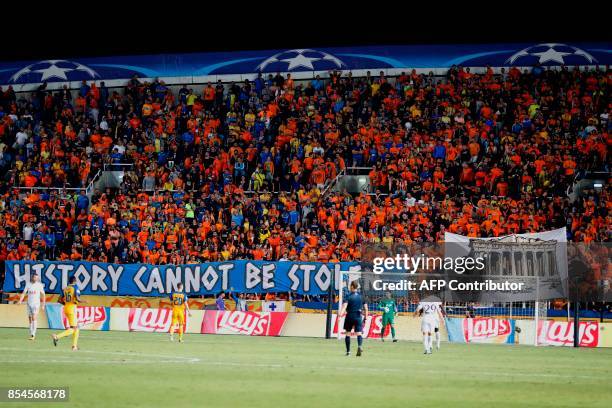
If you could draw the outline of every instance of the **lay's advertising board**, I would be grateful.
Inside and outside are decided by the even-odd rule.
[[[77,319],[79,328],[89,330],[97,330],[108,331],[110,326],[110,308],[101,306],[77,306]],[[58,329],[62,330],[69,327],[68,322],[63,310],[63,306],[59,304],[46,304],[46,312],[49,329]]]
[[[484,343],[513,344],[515,341],[515,321],[508,319],[480,318],[445,318],[450,342],[465,343]]]

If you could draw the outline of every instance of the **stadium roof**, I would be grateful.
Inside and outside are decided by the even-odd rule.
[[[259,17],[250,13],[234,15],[207,9],[202,11],[207,23],[193,23],[179,11],[158,25],[150,23],[161,16],[132,18],[122,15],[105,17],[97,14],[98,23],[81,27],[86,16],[68,16],[63,9],[58,21],[50,22],[48,13],[39,12],[39,16],[29,16],[25,32],[37,41],[27,41],[22,36],[3,43],[0,59],[5,61],[123,55],[220,51],[380,45],[479,43],[605,42],[612,38],[604,13],[593,13],[582,19],[580,10],[572,10],[572,20],[559,20],[549,13],[537,13],[529,6],[528,12],[522,12],[516,3],[517,11],[510,13],[492,9],[490,15],[482,15],[470,10],[442,14],[430,8],[419,10],[412,7],[404,13],[390,6],[375,18],[368,14],[377,9],[355,7],[351,12],[334,13],[325,6],[316,7],[312,5],[301,11],[282,10],[286,14],[279,18],[270,15],[268,9]],[[80,24],[69,24],[76,19]],[[24,27],[20,27],[19,32],[24,32]]]

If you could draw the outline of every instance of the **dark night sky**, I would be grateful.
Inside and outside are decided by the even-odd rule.
[[[207,14],[216,18],[185,23],[191,14],[170,14],[166,24],[150,23],[157,18],[143,15],[138,19],[128,19],[123,16],[91,17],[63,15],[58,19],[51,19],[42,11],[34,22],[31,18],[26,25],[34,35],[29,38],[22,36],[12,37],[10,41],[2,41],[0,60],[67,58],[93,56],[240,50],[388,44],[499,43],[512,42],[609,42],[612,34],[605,13],[590,11],[586,15],[571,10],[571,18],[557,18],[552,14],[531,9],[529,12],[507,13],[502,10],[492,12],[496,17],[472,13],[466,16],[452,9],[447,12],[435,14],[430,9],[388,12],[384,18],[370,16],[377,8],[363,9],[346,14],[322,10],[301,10],[293,16],[286,9],[283,17],[292,23],[282,23],[279,17],[271,15],[258,19],[247,13],[248,18],[240,18],[244,13],[238,11],[230,17],[227,11]],[[85,21],[85,27],[79,28],[74,21]],[[160,36],[159,27],[168,33]],[[307,16],[328,15],[315,19]],[[25,32],[23,25],[17,32]],[[149,37],[150,41],[143,41],[142,37]]]

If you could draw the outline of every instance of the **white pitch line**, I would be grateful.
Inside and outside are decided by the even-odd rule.
[[[151,361],[143,360],[78,360],[79,363],[106,364],[112,364],[116,365],[127,364],[131,365],[132,364],[137,365],[144,364],[142,365],[153,364],[179,364],[192,363],[192,361],[178,360],[149,360]],[[47,359],[45,360],[40,360],[32,361],[30,362],[43,363],[75,364],[74,359],[70,360],[51,360]],[[24,363],[24,361],[10,360],[0,360],[0,363],[5,364],[15,364]]]
[[[138,356],[148,356],[153,357],[149,360],[140,360],[124,359],[118,360],[80,359],[75,362],[74,358],[64,360],[56,359],[34,360],[25,361],[11,360],[0,360],[0,364],[5,363],[24,363],[29,362],[52,363],[65,363],[69,364],[80,363],[107,364],[167,364],[179,364],[186,363],[216,366],[249,367],[280,369],[289,369],[322,370],[380,372],[404,372],[408,369],[396,368],[360,367],[348,366],[317,366],[301,365],[282,363],[253,363],[230,361],[224,361],[204,360],[192,357],[172,356],[163,356],[144,354],[135,354]],[[525,377],[558,378],[577,379],[575,378],[588,379],[600,379],[604,378],[600,376],[545,373],[528,373],[522,372],[512,373],[489,371],[471,371],[475,374],[494,377],[499,376],[520,378]],[[95,354],[130,355],[130,353],[94,351],[80,351],[77,353],[86,352]],[[437,375],[444,375],[444,370],[419,369],[419,372]],[[425,361],[414,361],[406,365],[409,366],[415,363],[425,364]],[[10,349],[20,351],[23,349]]]
[[[110,360],[106,359],[102,360],[86,358],[77,360],[76,363],[113,364],[128,364],[185,363],[221,366],[234,366],[268,368],[291,368],[323,370],[335,370],[344,371],[348,370],[359,371],[388,372],[404,372],[405,369],[397,368],[356,367],[346,366],[313,366],[282,363],[251,363],[231,361],[221,361],[203,360],[197,357],[174,355],[165,355],[131,352],[85,350],[79,350],[78,354],[85,353],[103,355],[128,356],[147,358],[147,360],[121,359]],[[527,377],[560,378],[574,379],[578,378],[589,379],[602,379],[601,375],[594,376],[588,375],[522,372],[513,373],[489,371],[471,371],[484,376]],[[11,363],[15,364],[29,362],[67,363],[72,364],[76,361],[72,358],[64,360],[55,359],[37,360],[0,360],[0,363]],[[51,350],[0,347],[0,351],[12,351],[28,353],[49,353]],[[424,360],[404,360],[407,366],[429,364]],[[435,370],[420,369],[420,372],[442,375],[447,368]],[[72,351],[57,350],[52,353],[57,353],[74,355]]]
[[[96,351],[95,350],[79,350],[78,354],[85,353],[106,355],[127,356],[136,356],[153,359],[179,360],[182,362],[197,362],[201,359],[193,357],[185,357],[178,355],[174,355],[170,356],[166,355],[152,354],[133,352]],[[14,348],[0,347],[0,351],[15,351],[32,353],[33,352],[48,353],[55,352],[74,355],[72,351],[68,351],[60,350],[54,351],[38,349],[26,349]]]

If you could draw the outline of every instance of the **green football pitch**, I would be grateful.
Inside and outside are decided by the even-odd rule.
[[[336,340],[207,335],[186,335],[186,343],[170,343],[166,334],[82,331],[80,338],[81,351],[70,351],[70,338],[63,339],[56,348],[52,346],[49,330],[39,330],[37,340],[28,342],[26,329],[0,329],[0,387],[68,386],[70,390],[70,401],[63,403],[49,403],[45,406],[96,407],[292,407],[461,407],[522,406],[545,407],[610,407],[612,400],[612,349],[584,349],[518,346],[442,344],[442,350],[423,356],[420,343],[365,341],[363,357],[344,357],[344,342]],[[27,403],[0,403],[0,407],[31,405]]]

